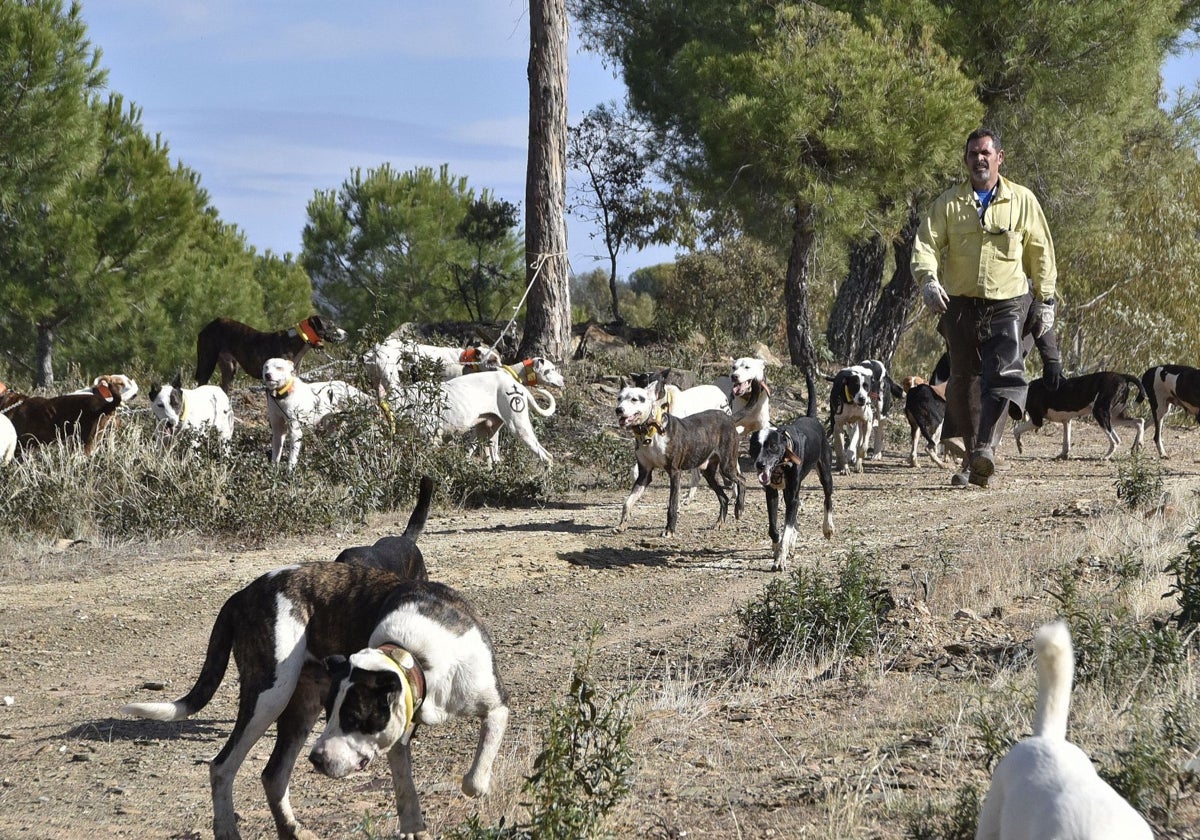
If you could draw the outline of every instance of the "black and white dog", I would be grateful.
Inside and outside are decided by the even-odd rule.
[[[858,365],[840,369],[832,378],[830,426],[836,458],[836,468],[842,475],[849,475],[852,467],[856,472],[862,473],[869,438],[875,423],[875,412],[871,389],[874,373],[868,368]]]
[[[1188,366],[1168,364],[1152,367],[1143,374],[1141,382],[1150,404],[1155,430],[1155,443],[1160,457],[1167,458],[1162,440],[1162,428],[1168,415],[1176,405],[1200,422],[1200,369]]]
[[[1018,452],[1023,452],[1021,436],[1031,429],[1038,430],[1046,421],[1059,422],[1063,424],[1063,444],[1059,459],[1070,458],[1071,440],[1071,423],[1073,419],[1091,414],[1109,439],[1109,449],[1101,459],[1110,459],[1121,441],[1113,426],[1127,426],[1137,430],[1132,450],[1141,448],[1144,431],[1144,419],[1125,416],[1131,385],[1138,390],[1135,402],[1143,402],[1146,394],[1140,381],[1134,376],[1117,372],[1101,371],[1079,376],[1064,378],[1056,390],[1047,393],[1042,379],[1035,380],[1029,384],[1024,415],[1016,405],[1009,404],[1009,416],[1017,422],[1013,430]]]
[[[832,496],[832,454],[824,426],[818,418],[815,387],[811,377],[806,376],[809,395],[808,415],[777,428],[769,426],[751,435],[750,450],[758,479],[764,490],[768,515],[768,531],[773,547],[773,571],[784,571],[796,538],[796,524],[801,483],[808,474],[815,469],[824,492],[824,516],[821,530],[826,539],[831,539],[834,532]],[[781,536],[778,527],[778,501],[782,489],[785,507],[784,528]]]
[[[295,818],[289,799],[289,777],[326,700],[328,723],[309,756],[316,769],[336,779],[365,768],[378,754],[386,755],[392,772],[401,837],[416,837],[425,827],[411,772],[411,738],[419,724],[435,725],[457,716],[479,717],[481,726],[474,760],[461,785],[464,792],[475,797],[489,791],[492,766],[508,721],[507,694],[498,677],[490,638],[471,606],[450,587],[427,581],[402,581],[390,572],[353,563],[326,562],[285,567],[259,577],[226,601],[214,624],[204,665],[192,690],[174,702],[129,703],[121,711],[142,718],[171,721],[194,715],[212,699],[224,675],[232,651],[239,670],[239,709],[230,737],[210,766],[215,840],[239,839],[233,796],[234,776],[254,745],[274,722],[277,732],[274,748],[261,777],[280,838],[312,837]]]
[[[422,476],[419,485],[418,499],[402,535],[382,537],[372,545],[346,548],[335,558],[335,562],[356,563],[387,570],[405,579],[428,580],[427,568],[417,541],[424,528],[433,494],[434,482],[430,476]]]
[[[732,485],[735,492],[734,519],[740,519],[744,504],[744,482],[738,463],[738,445],[741,431],[726,411],[704,410],[685,417],[677,417],[669,413],[667,399],[661,395],[658,382],[651,382],[648,388],[625,386],[619,392],[615,409],[619,426],[634,434],[637,475],[631,492],[624,504],[616,532],[626,530],[633,506],[649,486],[654,469],[665,469],[669,474],[670,490],[666,527],[661,535],[670,536],[676,531],[681,473],[685,470],[700,469],[710,487],[717,496],[720,507],[716,527],[720,527],[726,519],[729,501],[725,488]],[[718,473],[724,482],[717,482]]]
[[[904,397],[904,391],[888,374],[884,363],[878,360],[868,359],[860,362],[859,366],[871,371],[871,381],[869,392],[874,413],[874,419],[868,452],[871,460],[882,460],[884,435],[884,424],[889,420],[893,402]]]

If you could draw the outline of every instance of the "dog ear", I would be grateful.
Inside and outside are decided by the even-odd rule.
[[[181,371],[176,371],[176,372],[171,384],[176,389],[182,389],[182,376]]]
[[[343,655],[332,655],[327,657],[323,660],[323,664],[327,672],[329,673],[335,684],[350,673],[349,658]]]

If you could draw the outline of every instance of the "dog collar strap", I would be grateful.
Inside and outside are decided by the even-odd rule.
[[[298,334],[304,338],[307,343],[313,346],[318,347],[322,346],[323,341],[310,324],[309,319],[306,318],[297,325],[296,329]]]
[[[273,392],[273,396],[280,398],[290,395],[294,390],[294,386],[295,378],[290,376],[286,383],[277,390]]]
[[[531,357],[522,362],[523,377],[526,385],[533,386],[537,384],[537,376],[534,367],[534,361]]]
[[[508,373],[518,382],[523,384],[522,374],[520,373],[513,367],[508,365],[502,365],[502,369]]]
[[[853,402],[853,396],[851,392],[848,384],[844,386],[845,398],[847,402]]]
[[[188,401],[185,392],[180,388],[180,393],[181,409],[179,415],[179,420],[178,425],[182,427],[186,418],[188,407]]]
[[[395,644],[386,643],[378,648],[396,667],[405,683],[405,733],[403,737],[406,741],[410,737],[415,726],[414,719],[415,712],[423,702],[427,690],[423,671],[411,652]]]

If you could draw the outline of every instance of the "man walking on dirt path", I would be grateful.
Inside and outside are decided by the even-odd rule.
[[[912,273],[921,285],[925,305],[941,316],[937,328],[946,341],[950,357],[950,375],[946,395],[947,420],[964,432],[964,447],[970,454],[967,472],[954,475],[952,484],[986,487],[995,470],[994,433],[1010,401],[1023,408],[1027,389],[1021,344],[1022,328],[1028,314],[1032,321],[1035,339],[1054,327],[1057,269],[1052,241],[1041,205],[1031,191],[999,175],[1005,156],[996,132],[983,127],[968,135],[964,157],[969,179],[938,196],[919,228],[911,260]],[[1026,296],[1032,288],[1032,303]]]

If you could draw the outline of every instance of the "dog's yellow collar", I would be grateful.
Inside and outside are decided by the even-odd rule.
[[[277,390],[272,393],[277,398],[281,398],[290,395],[294,390],[294,385],[295,379],[294,376],[288,379],[286,383]]]
[[[408,741],[415,727],[415,710],[419,708],[425,697],[425,680],[423,671],[412,653],[397,645],[387,643],[379,647],[379,651],[384,654],[400,675],[404,685],[405,726],[402,741]]]
[[[188,404],[186,394],[181,387],[180,392],[181,409],[179,416],[179,424],[182,428],[187,414]]]
[[[658,407],[653,418],[644,424],[634,427],[634,430],[637,435],[637,444],[640,446],[646,446],[650,445],[654,438],[662,429],[662,423],[669,411],[669,399],[668,402],[663,404]]]
[[[505,365],[501,367],[510,374],[515,379],[525,385],[531,387],[537,384],[538,380],[534,366],[534,361],[531,357],[522,362],[519,370],[511,366]]]

